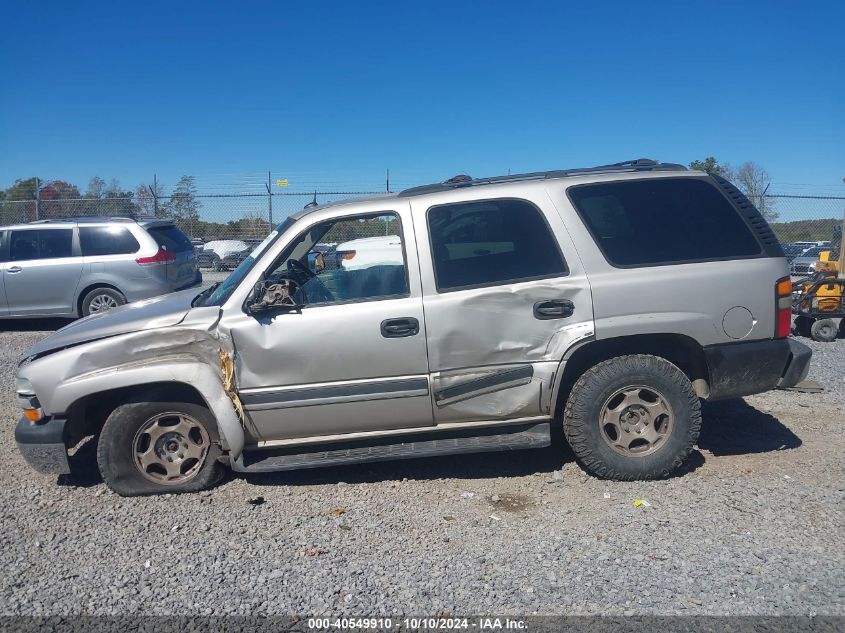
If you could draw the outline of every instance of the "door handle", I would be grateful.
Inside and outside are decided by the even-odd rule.
[[[411,336],[418,334],[419,330],[419,321],[415,318],[409,317],[388,319],[381,322],[380,330],[383,337],[388,338],[395,338]]]
[[[18,273],[22,271],[22,267],[16,265],[10,267],[6,269],[7,272],[12,273]]]
[[[534,303],[533,311],[534,317],[541,320],[564,318],[570,317],[574,312],[574,304],[569,300],[547,300]]]

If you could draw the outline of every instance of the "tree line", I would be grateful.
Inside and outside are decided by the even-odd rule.
[[[198,196],[194,176],[184,175],[177,182],[171,194],[167,195],[161,182],[151,186],[140,184],[134,191],[123,188],[117,179],[106,181],[97,175],[91,178],[83,193],[77,185],[61,180],[45,180],[35,177],[16,180],[12,186],[0,191],[0,221],[4,224],[42,219],[88,216],[150,217],[171,218],[189,237],[209,240],[234,236],[246,238],[265,236],[270,230],[269,222],[259,217],[247,217],[225,223],[204,221],[200,217],[202,203]],[[2,205],[4,201],[14,202],[31,201],[21,213],[20,205]]]

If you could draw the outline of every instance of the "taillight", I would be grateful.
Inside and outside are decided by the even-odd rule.
[[[176,260],[176,255],[160,248],[156,254],[150,257],[145,257],[137,258],[136,262],[140,264],[165,264]]]
[[[778,280],[776,284],[776,313],[775,338],[783,338],[788,336],[791,330],[792,316],[792,285],[790,277],[785,277]]]

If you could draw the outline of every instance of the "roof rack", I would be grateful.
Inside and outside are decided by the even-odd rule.
[[[126,216],[70,216],[72,217],[52,218],[32,221],[27,224],[73,223],[98,223],[111,222],[130,223],[156,221],[172,222],[172,219],[149,216],[130,217]]]
[[[398,196],[403,197],[449,190],[463,187],[531,180],[538,180],[580,175],[584,174],[639,171],[687,171],[686,167],[680,164],[668,163],[662,163],[652,159],[642,158],[593,167],[527,173],[476,179],[464,174],[457,175],[443,182],[409,188],[400,192]]]

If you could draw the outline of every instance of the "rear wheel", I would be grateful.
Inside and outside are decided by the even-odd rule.
[[[811,337],[815,340],[821,342],[833,342],[837,337],[839,328],[834,320],[830,319],[821,319],[815,321],[811,327]]]
[[[216,483],[222,476],[224,467],[218,460],[220,453],[215,421],[209,410],[202,406],[188,403],[150,402],[138,402],[123,405],[114,410],[107,420],[100,435],[97,453],[98,466],[105,482],[111,489],[123,496],[200,491]]]
[[[701,423],[700,401],[686,375],[664,358],[648,355],[627,355],[604,361],[587,370],[575,383],[566,404],[563,423],[565,436],[582,466],[591,473],[602,478],[620,480],[639,480],[665,477],[680,466],[692,450],[699,435]]]
[[[126,303],[126,298],[118,291],[110,288],[103,287],[99,288],[95,288],[87,293],[84,298],[82,304],[82,316],[88,316],[95,313],[104,312],[117,307]]]

